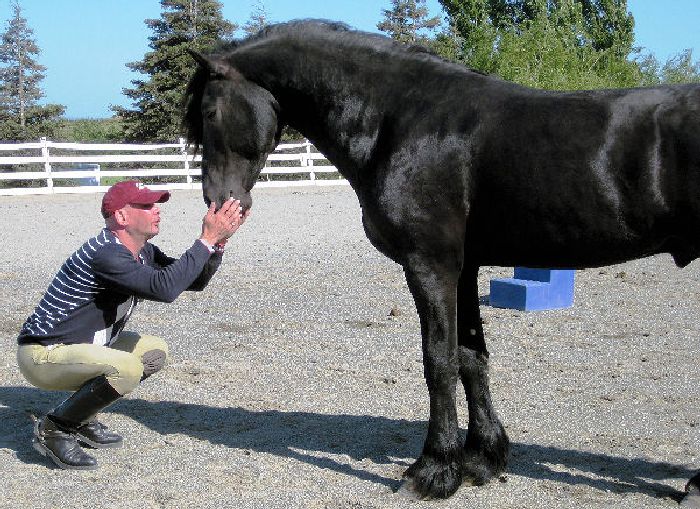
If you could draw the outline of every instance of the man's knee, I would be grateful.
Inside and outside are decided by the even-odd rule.
[[[164,367],[167,357],[166,351],[159,349],[154,349],[145,352],[141,357],[141,360],[143,364],[143,372],[141,380],[145,379],[159,371]]]
[[[107,377],[108,380],[115,389],[123,395],[126,395],[132,392],[139,384],[143,377],[143,367],[134,355],[133,357],[134,362],[124,363],[119,366],[117,373]]]
[[[168,356],[168,344],[161,338],[156,336],[144,335],[135,332],[127,331],[123,331],[119,336],[117,340],[113,343],[112,348],[131,353],[138,359],[139,371],[138,376],[135,381],[136,385],[140,382],[159,371],[165,366]]]
[[[148,342],[143,345],[147,347],[147,351],[158,350],[162,351],[164,353],[166,360],[169,354],[168,346],[165,340],[160,337],[154,336],[148,336]]]

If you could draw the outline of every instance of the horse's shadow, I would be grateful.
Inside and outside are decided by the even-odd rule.
[[[419,453],[427,426],[426,421],[412,421],[365,415],[333,415],[307,412],[253,411],[242,408],[224,408],[170,401],[152,402],[135,398],[126,398],[116,403],[105,412],[126,415],[161,435],[187,435],[193,438],[242,450],[261,452],[289,458],[386,486],[396,491],[402,481],[357,468],[343,461],[346,456],[356,460],[369,459],[375,463],[392,464],[405,468],[410,460]],[[683,493],[656,481],[672,478],[688,478],[696,473],[686,466],[637,458],[629,459],[609,455],[516,442],[511,444],[508,473],[540,480],[548,480],[571,485],[587,485],[596,489],[618,493],[643,493],[653,496],[681,499]],[[0,432],[0,447],[15,450],[18,460],[28,463],[44,462],[31,448],[28,415],[43,413],[60,399],[56,394],[31,387],[0,387],[0,421],[7,424]],[[578,473],[563,472],[564,468]]]

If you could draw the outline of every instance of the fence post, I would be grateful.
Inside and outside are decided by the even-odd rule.
[[[44,167],[46,172],[49,173],[49,177],[47,177],[47,188],[53,192],[53,180],[50,175],[52,170],[51,165],[49,159],[49,155],[48,142],[46,137],[41,137],[40,141],[42,149],[42,156],[44,159]]]
[[[313,168],[314,164],[314,161],[309,156],[311,152],[311,145],[308,139],[305,139],[306,151],[307,156],[306,159],[306,165]],[[315,173],[312,169],[309,172],[309,177],[310,181],[315,181]]]
[[[179,146],[180,152],[183,156],[184,162],[184,168],[187,173],[186,176],[186,182],[192,189],[193,185],[193,180],[190,174],[190,169],[188,157],[187,150],[184,138],[180,137],[179,140]]]

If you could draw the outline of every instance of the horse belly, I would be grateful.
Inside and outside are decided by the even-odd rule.
[[[567,211],[553,212],[545,215],[526,210],[516,210],[506,216],[480,217],[477,212],[468,225],[465,249],[472,252],[481,265],[546,267],[553,268],[581,268],[608,265],[663,252],[668,237],[661,232],[644,227],[632,227],[618,217],[592,212],[587,217]]]
[[[550,243],[540,237],[532,237],[521,242],[483,243],[477,247],[475,256],[479,265],[502,266],[508,267],[517,266],[524,266],[536,268],[564,268],[579,269],[617,264],[630,260],[647,256],[663,251],[662,244],[652,247],[639,245],[602,243],[573,242],[565,245],[558,243]]]
[[[581,161],[576,162],[572,153],[567,164],[553,165],[543,161],[527,165],[527,158],[521,158],[521,166],[499,174],[492,173],[481,179],[471,204],[467,228],[467,244],[473,242],[479,260],[488,265],[522,265],[546,267],[587,267],[608,265],[662,252],[673,231],[672,212],[669,202],[663,199],[642,179],[631,180],[612,171],[602,172]],[[619,167],[643,168],[644,162],[622,160]]]

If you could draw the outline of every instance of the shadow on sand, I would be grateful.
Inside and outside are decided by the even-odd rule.
[[[253,411],[242,408],[223,408],[169,401],[151,402],[136,398],[125,398],[105,411],[126,416],[162,435],[181,434],[203,441],[243,450],[262,452],[296,460],[386,486],[395,491],[401,482],[359,469],[332,457],[345,455],[355,460],[369,459],[376,463],[408,467],[409,461],[401,458],[415,458],[420,451],[427,426],[427,421],[412,421],[365,415],[332,415],[304,412]],[[642,493],[658,497],[669,497],[679,500],[684,494],[656,481],[672,478],[690,478],[696,473],[685,466],[637,458],[629,459],[609,455],[516,442],[511,444],[508,473],[538,480],[547,480],[574,485],[587,485],[596,489],[618,493]],[[0,447],[15,450],[18,460],[28,463],[44,462],[30,446],[29,414],[41,414],[59,401],[62,396],[32,387],[0,387],[0,421],[3,425],[0,435]],[[562,472],[564,468],[578,473]]]

